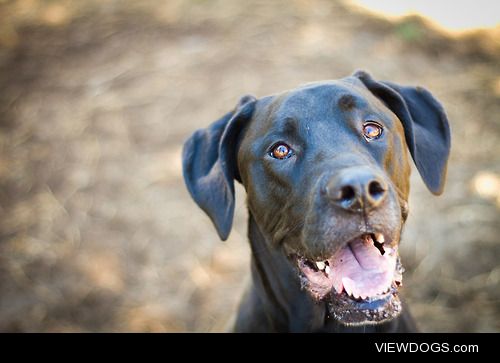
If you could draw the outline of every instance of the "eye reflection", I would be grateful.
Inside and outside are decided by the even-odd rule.
[[[371,121],[370,122],[366,122],[363,126],[363,135],[367,141],[370,141],[378,139],[382,134],[383,130],[382,126],[375,122]]]
[[[271,153],[270,151],[270,156],[276,159],[285,159],[293,155],[293,150],[286,144],[281,142],[276,144],[272,147]]]

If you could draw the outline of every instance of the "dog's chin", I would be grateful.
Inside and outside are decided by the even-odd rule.
[[[398,241],[388,241],[386,236],[382,233],[365,233],[350,240],[327,258],[307,258],[298,253],[288,254],[292,262],[296,267],[302,288],[308,292],[314,300],[327,302],[330,316],[345,325],[356,325],[379,324],[396,318],[401,313],[401,304],[398,294],[398,289],[401,285],[403,269],[398,252]]]

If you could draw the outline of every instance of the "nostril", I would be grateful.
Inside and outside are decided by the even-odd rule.
[[[345,202],[349,202],[355,199],[356,195],[354,188],[351,186],[345,186],[340,189],[339,197],[340,201]]]
[[[385,189],[379,181],[373,180],[375,181],[370,182],[368,189],[369,195],[373,198],[377,200],[383,197],[385,193]]]

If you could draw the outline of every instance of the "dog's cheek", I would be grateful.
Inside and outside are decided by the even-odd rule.
[[[281,188],[268,176],[261,163],[252,163],[246,170],[242,177],[244,186],[247,194],[247,205],[251,214],[264,233],[268,236],[275,229],[279,222],[280,214],[283,204]]]
[[[411,166],[407,147],[402,128],[400,130],[396,130],[390,144],[390,147],[387,151],[385,161],[385,169],[389,175],[398,193],[398,198],[401,200],[408,200],[409,192],[410,188],[409,183],[411,171]]]

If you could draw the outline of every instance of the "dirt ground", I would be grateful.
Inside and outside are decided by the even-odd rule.
[[[420,329],[431,332],[477,332],[500,331],[500,228],[500,29],[455,36],[442,33],[417,16],[396,22],[376,17],[343,2],[328,0],[298,1],[65,1],[19,0],[0,3],[0,331],[221,331],[234,310],[248,275],[249,253],[246,238],[246,214],[242,187],[238,188],[235,226],[228,242],[220,242],[210,222],[189,197],[181,177],[180,151],[184,140],[196,129],[205,126],[233,107],[242,94],[262,96],[311,81],[344,77],[357,69],[369,70],[376,78],[426,86],[443,102],[451,120],[453,145],[445,194],[437,199],[428,192],[415,171],[412,177],[411,211],[401,248],[406,269],[404,290]]]

